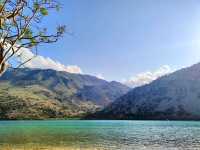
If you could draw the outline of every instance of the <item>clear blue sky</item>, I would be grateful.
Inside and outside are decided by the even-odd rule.
[[[91,74],[102,74],[107,80],[120,80],[124,78],[128,78],[135,74],[149,70],[153,70],[163,65],[169,65],[171,68],[176,69],[196,63],[200,61],[200,0],[60,0],[63,5],[61,11],[57,14],[50,15],[45,22],[51,28],[58,24],[66,24],[70,31],[74,32],[74,36],[67,35],[56,44],[42,46],[39,51],[40,55],[47,56],[56,60],[57,60],[66,65],[76,65],[80,66],[84,73]]]

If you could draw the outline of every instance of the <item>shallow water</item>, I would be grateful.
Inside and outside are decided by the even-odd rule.
[[[189,150],[187,149],[196,150],[200,150],[200,122],[190,121],[82,121],[77,121],[72,120],[68,121],[0,121],[0,150],[5,150],[3,149],[12,150],[27,150],[31,149],[35,150],[44,149],[59,150],[88,149],[119,150],[163,150],[167,149],[172,150]]]

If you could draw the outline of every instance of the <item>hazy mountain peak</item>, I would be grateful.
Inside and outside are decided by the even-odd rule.
[[[177,71],[168,75],[161,77],[151,83],[134,89],[129,92],[123,96],[119,98],[103,110],[95,115],[100,118],[125,119],[185,119],[200,119],[200,63],[195,64],[190,67],[184,68]]]

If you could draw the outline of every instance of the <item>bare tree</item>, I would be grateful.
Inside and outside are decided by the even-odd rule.
[[[0,75],[6,70],[6,66],[9,62],[12,57],[20,57],[21,54],[20,51],[23,48],[29,48],[37,54],[37,47],[39,44],[56,42],[62,36],[65,31],[65,26],[60,26],[56,27],[56,31],[53,33],[49,33],[48,28],[42,26],[41,22],[48,14],[51,11],[55,12],[59,10],[61,4],[56,0],[0,0]],[[19,67],[31,60],[30,58],[25,61],[20,63],[18,66]]]

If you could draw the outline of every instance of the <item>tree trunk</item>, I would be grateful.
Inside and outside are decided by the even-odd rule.
[[[5,72],[6,68],[5,62],[3,62],[4,57],[3,56],[4,49],[3,48],[1,44],[0,46],[0,65],[1,63],[0,68],[0,76]]]

